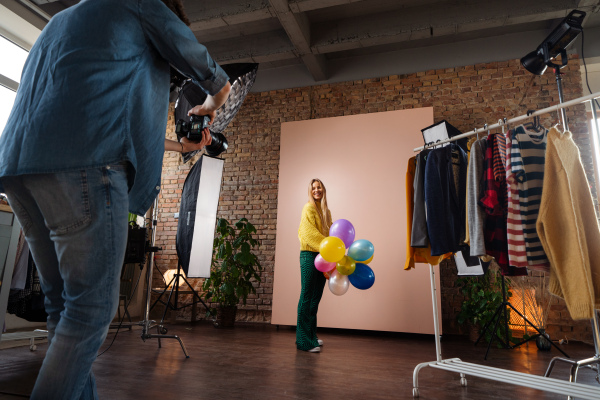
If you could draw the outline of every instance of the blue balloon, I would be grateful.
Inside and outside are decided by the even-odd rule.
[[[351,284],[358,289],[364,290],[368,289],[373,286],[375,280],[375,276],[373,271],[368,265],[360,263],[356,263],[356,268],[353,274],[348,276]]]
[[[369,241],[364,239],[360,239],[352,243],[348,250],[348,256],[357,261],[364,261],[368,260],[372,256],[374,252],[374,248],[373,244]]]

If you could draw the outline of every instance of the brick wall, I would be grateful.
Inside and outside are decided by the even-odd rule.
[[[280,129],[282,122],[433,106],[435,122],[445,119],[462,131],[468,131],[487,123],[491,124],[504,117],[509,118],[526,113],[528,109],[540,109],[558,103],[558,90],[551,70],[541,77],[529,74],[520,65],[518,59],[504,62],[489,63],[333,84],[249,94],[240,112],[227,130],[229,149],[223,156],[225,160],[224,179],[218,211],[218,215],[234,221],[245,216],[257,227],[262,244],[260,260],[264,268],[257,292],[239,312],[238,319],[252,321],[269,322],[271,313],[276,226]],[[179,154],[166,154],[163,171],[163,188],[159,200],[160,209],[157,239],[157,244],[165,249],[157,258],[157,266],[163,270],[176,267],[175,241],[176,221],[172,215],[178,211],[181,189],[190,164],[183,165]],[[456,269],[449,266],[442,268],[442,300],[444,332],[458,332],[455,317],[462,300],[454,284]],[[569,122],[576,142],[580,147],[586,171],[593,183],[593,169],[590,140],[587,131],[584,105],[568,109]],[[583,95],[578,60],[574,57],[564,71],[563,83],[565,100],[569,100]],[[563,309],[564,302],[558,301],[553,306],[551,322],[561,333],[574,327]],[[546,127],[559,121],[555,112],[542,118],[542,122]],[[569,339],[585,339],[590,332],[569,331]],[[174,138],[172,114],[167,133],[167,138]],[[201,284],[200,280],[191,279],[197,289]],[[187,310],[180,315],[185,318],[190,314]]]

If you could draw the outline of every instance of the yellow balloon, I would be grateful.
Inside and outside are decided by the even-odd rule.
[[[367,260],[365,261],[360,262],[363,264],[368,264],[373,260],[374,254]]]
[[[344,256],[346,251],[344,243],[341,239],[336,237],[330,236],[322,240],[319,251],[321,255],[326,261],[331,262],[337,262],[341,260]]]
[[[338,272],[343,275],[350,275],[354,272],[356,267],[356,263],[355,260],[348,256],[344,256],[343,259],[338,262],[336,266]]]

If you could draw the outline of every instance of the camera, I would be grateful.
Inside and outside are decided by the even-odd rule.
[[[179,119],[176,124],[175,132],[179,138],[186,137],[189,141],[198,142],[202,140],[202,131],[209,126],[210,118],[209,116],[200,116],[191,114],[189,122],[183,119]],[[212,140],[211,144],[205,147],[206,152],[209,156],[216,157],[228,149],[228,143],[225,137],[222,133],[215,133],[209,130]]]

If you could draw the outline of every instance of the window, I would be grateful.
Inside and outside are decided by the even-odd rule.
[[[0,134],[1,134],[6,124],[16,96],[16,92],[3,86],[0,86]]]
[[[21,74],[28,52],[0,35],[0,116],[0,135],[4,129],[16,96],[16,91],[21,78]]]

